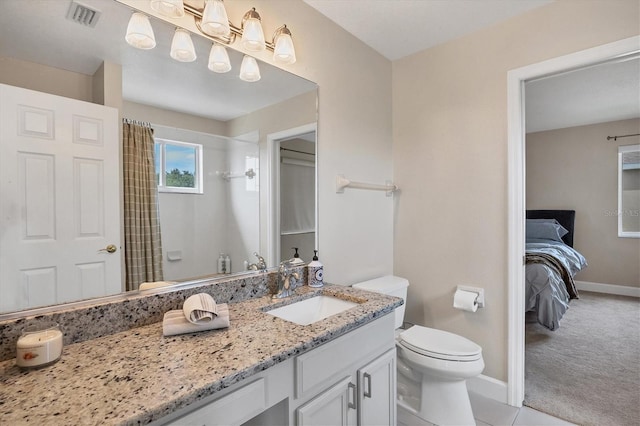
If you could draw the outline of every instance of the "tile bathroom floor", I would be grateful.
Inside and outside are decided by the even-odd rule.
[[[475,418],[478,426],[569,426],[574,424],[527,407],[518,408],[509,406],[483,396],[469,392],[470,399]]]

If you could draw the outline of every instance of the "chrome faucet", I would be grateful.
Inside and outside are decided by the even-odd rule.
[[[291,287],[291,276],[297,280],[301,278],[298,272],[292,272],[292,263],[293,259],[289,259],[291,260],[281,262],[279,266],[278,277],[278,288],[277,293],[272,296],[275,299],[285,298],[290,296],[293,294],[293,290]]]
[[[253,253],[258,259],[257,263],[255,263],[248,265],[247,270],[251,270],[263,272],[266,272],[267,267],[265,259],[256,252]]]

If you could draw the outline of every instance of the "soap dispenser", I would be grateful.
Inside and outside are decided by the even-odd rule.
[[[323,266],[321,262],[319,262],[317,254],[319,252],[315,249],[313,259],[308,265],[308,286],[316,288],[323,287]]]
[[[294,257],[291,259],[290,264],[295,267],[301,265],[305,262],[300,258],[300,256],[298,252],[298,247],[293,247],[291,248],[295,250]]]

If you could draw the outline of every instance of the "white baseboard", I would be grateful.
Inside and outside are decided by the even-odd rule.
[[[640,288],[636,287],[624,286],[600,283],[589,282],[583,281],[575,281],[576,286],[578,290],[610,294],[627,296],[636,297],[640,297]]]
[[[494,400],[503,404],[507,404],[507,383],[482,374],[467,380],[467,390],[480,395]]]

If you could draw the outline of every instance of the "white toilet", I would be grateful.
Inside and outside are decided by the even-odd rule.
[[[461,336],[443,331],[416,325],[406,330],[401,329],[403,322],[406,303],[408,281],[403,278],[392,276],[385,276],[356,284],[352,287],[403,298],[405,303],[395,310],[396,320],[396,337],[398,377],[398,424],[475,425],[466,385],[466,379],[479,375],[484,369],[481,346]]]

